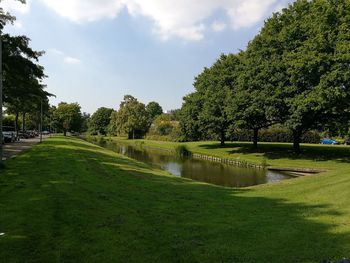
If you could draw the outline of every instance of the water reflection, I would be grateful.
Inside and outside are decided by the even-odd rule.
[[[280,181],[292,178],[292,176],[278,172],[249,168],[245,168],[224,164],[189,158],[181,158],[169,152],[146,147],[135,147],[130,145],[126,145],[114,142],[106,142],[101,145],[102,146],[136,160],[156,166],[171,173],[176,176],[183,177],[202,182],[229,187],[244,187]]]

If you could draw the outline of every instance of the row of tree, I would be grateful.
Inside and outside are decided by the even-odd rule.
[[[261,31],[249,44],[246,50],[236,54],[222,55],[210,68],[206,68],[194,81],[195,92],[185,97],[181,113],[181,130],[187,140],[199,140],[206,137],[208,133],[217,135],[224,145],[228,133],[236,128],[251,130],[254,134],[254,145],[257,146],[259,130],[278,123],[282,124],[292,131],[295,151],[300,152],[300,140],[303,133],[311,129],[323,129],[329,127],[349,126],[350,104],[350,0],[315,0],[311,1],[299,0],[267,20]]]
[[[25,125],[26,115],[29,114],[36,119],[38,125],[40,121],[40,112],[42,107],[43,112],[47,113],[49,109],[49,97],[53,95],[45,91],[46,86],[42,82],[46,77],[43,67],[38,63],[39,59],[44,53],[43,51],[35,51],[29,46],[30,40],[27,36],[13,36],[4,33],[4,27],[9,23],[13,23],[16,18],[4,11],[0,6],[0,35],[2,48],[3,88],[3,102],[8,114],[12,114],[15,116],[14,127],[17,132],[19,131],[19,117],[22,116],[22,126],[25,130]],[[25,0],[17,0],[24,4]]]
[[[301,139],[304,133],[312,129],[323,130],[344,130],[349,128],[350,110],[350,33],[349,29],[350,19],[350,2],[346,0],[298,0],[287,8],[269,18],[261,31],[248,45],[247,49],[236,54],[222,55],[210,68],[206,68],[195,79],[194,85],[195,91],[184,98],[184,102],[177,119],[180,128],[179,139],[188,141],[218,138],[223,146],[236,130],[251,130],[254,146],[257,147],[260,130],[277,125],[281,125],[289,130],[293,138],[295,151],[299,153]],[[90,117],[88,127],[92,134],[127,134],[130,139],[143,137],[153,125],[152,132],[155,126],[161,127],[155,134],[167,134],[172,127],[176,127],[173,119],[161,115],[163,111],[157,102],[151,102],[147,106],[130,95],[126,95],[121,103],[118,111],[102,107]],[[61,122],[61,129],[66,130],[68,126]]]
[[[106,135],[107,133],[114,134],[127,134],[129,139],[140,138],[146,134],[152,123],[155,118],[163,113],[162,107],[156,102],[151,102],[146,105],[138,101],[137,99],[130,95],[125,95],[123,100],[120,104],[119,110],[115,111],[112,109],[101,107],[91,117],[89,121],[89,132],[93,134],[98,134]]]

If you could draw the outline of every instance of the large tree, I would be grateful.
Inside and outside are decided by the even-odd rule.
[[[270,85],[272,94],[282,100],[278,112],[283,112],[280,116],[283,123],[292,130],[294,139],[294,147],[296,152],[300,152],[301,135],[309,129],[318,128],[333,122],[345,121],[349,119],[350,89],[350,75],[349,71],[350,51],[350,33],[349,29],[350,19],[350,1],[346,0],[333,1],[329,0],[316,0],[312,1],[298,0],[280,13],[277,13],[267,21],[261,32],[248,46],[248,52],[254,53],[254,63],[260,67],[256,75],[262,86],[268,87]],[[265,77],[261,78],[260,72]]]
[[[109,126],[111,120],[111,116],[114,110],[109,108],[101,107],[92,115],[89,121],[89,129],[90,133],[95,134],[100,133],[98,134],[106,135],[108,131],[108,124]]]
[[[79,132],[82,130],[83,121],[83,117],[81,112],[81,108],[79,104],[77,103],[70,103],[62,102],[60,103],[59,103],[57,108],[53,110],[53,121],[55,125],[55,128],[59,131],[63,131],[64,136],[66,136],[68,131]]]
[[[127,134],[129,139],[133,139],[144,136],[148,130],[150,126],[151,122],[151,118],[149,114],[146,109],[146,106],[131,95],[126,95],[121,103],[118,111],[112,114],[111,123],[110,127],[111,127],[112,132],[119,134]]]
[[[227,98],[226,109],[228,118],[232,121],[233,127],[246,130],[251,130],[253,135],[253,143],[255,149],[258,145],[258,136],[260,130],[280,121],[281,109],[281,100],[279,97],[279,93],[274,90],[273,78],[271,77],[276,69],[276,64],[264,60],[258,61],[256,58],[260,56],[261,49],[253,47],[251,43],[251,48],[244,52],[240,52],[237,56],[238,61],[235,71],[236,80],[235,84],[235,88],[230,90],[229,96]]]
[[[162,115],[163,111],[162,107],[159,105],[160,104],[154,101],[153,101],[149,103],[148,103],[146,107],[146,110],[149,114],[153,121],[157,116]]]
[[[221,145],[224,145],[228,129],[232,123],[230,118],[227,115],[226,106],[227,102],[227,98],[230,92],[235,89],[237,67],[239,64],[239,60],[236,55],[223,55],[209,68],[205,68],[203,72],[196,77],[194,84],[195,92],[185,97],[181,115],[181,127],[184,134],[188,139],[193,139],[199,134],[205,136],[209,134],[217,137],[220,141]]]
[[[183,98],[184,102],[180,111],[179,116],[181,135],[181,140],[186,141],[197,141],[203,139],[203,135],[200,130],[199,112],[201,111],[203,103],[201,99],[200,94],[196,93],[191,93]]]

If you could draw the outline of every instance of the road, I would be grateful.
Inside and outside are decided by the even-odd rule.
[[[4,157],[3,155],[3,160],[13,157],[17,155],[21,152],[28,149],[37,144],[40,142],[40,138],[38,137],[36,138],[26,139],[22,139],[18,142],[12,143],[7,143],[3,145],[3,151]]]

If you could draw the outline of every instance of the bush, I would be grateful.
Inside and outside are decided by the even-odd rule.
[[[281,127],[272,127],[268,129],[264,129],[259,131],[259,142],[286,142],[290,143],[293,142],[293,136],[291,131],[285,128]],[[245,130],[235,130],[232,134],[229,139],[233,141],[253,141],[253,132]],[[321,138],[320,133],[316,131],[310,131],[305,133],[302,137],[302,143],[319,143]]]
[[[182,157],[187,157],[192,155],[192,154],[188,149],[186,145],[180,145],[176,147],[175,150],[177,156]]]

